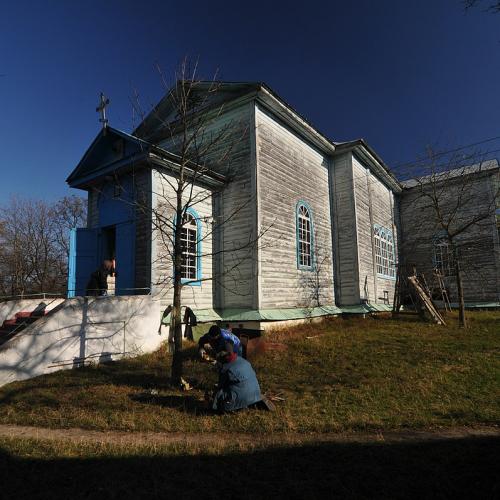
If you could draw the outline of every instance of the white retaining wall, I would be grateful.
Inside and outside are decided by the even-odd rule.
[[[63,369],[79,366],[83,362],[95,362],[111,360],[125,356],[154,351],[166,337],[157,335],[161,312],[159,301],[148,295],[123,297],[78,297],[64,301],[48,315],[38,320],[0,347],[0,386],[16,380],[21,380]]]
[[[31,312],[37,309],[45,309],[46,311],[50,311],[65,300],[61,298],[38,298],[36,299],[22,299],[3,302],[0,303],[0,325],[7,319],[14,319],[15,314],[22,311],[27,311]]]

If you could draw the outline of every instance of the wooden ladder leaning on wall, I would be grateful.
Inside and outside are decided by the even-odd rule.
[[[432,318],[437,324],[446,325],[446,323],[444,319],[433,302],[431,297],[426,291],[420,282],[416,274],[412,276],[408,277],[408,281],[415,291],[423,306],[428,311]]]
[[[435,268],[434,271],[435,282],[437,283],[437,288],[438,288],[444,304],[445,311],[451,311],[451,306],[447,289],[446,288],[444,283],[443,276],[440,272],[438,268]]]

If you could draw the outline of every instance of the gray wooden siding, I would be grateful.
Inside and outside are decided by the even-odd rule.
[[[201,276],[202,280],[200,285],[185,285],[182,289],[182,305],[200,309],[213,308],[212,255],[212,199],[204,188],[195,186],[193,192],[195,196],[207,198],[191,206],[199,214],[201,225],[201,252],[202,256],[201,267]],[[155,280],[154,285],[155,293],[161,297],[163,307],[172,303],[173,298],[173,263],[171,255],[173,248],[173,230],[166,224],[159,229],[154,229],[152,237],[152,243],[156,248],[151,252],[155,259],[152,263]],[[173,221],[175,214],[174,210],[176,195],[169,182],[176,183],[175,178],[165,173],[159,174],[155,170],[153,183],[156,193],[154,211],[161,213],[163,218]]]
[[[91,188],[88,192],[88,203],[87,226],[89,228],[93,228],[98,227],[99,223],[98,204],[98,188]]]
[[[360,303],[358,262],[356,210],[352,170],[352,156],[350,152],[335,156],[333,163],[332,186],[331,191],[335,248],[336,268],[336,300],[339,305],[351,305]]]
[[[260,293],[260,308],[288,307],[312,307],[317,305],[317,293],[321,305],[334,304],[329,195],[328,176],[328,159],[283,125],[260,107],[256,107],[256,132],[257,182],[259,216],[259,227],[266,232],[260,243],[259,253],[260,257],[259,267],[261,288]],[[296,225],[296,206],[299,201],[305,202],[311,207],[315,242],[315,257],[317,271],[297,270]]]
[[[393,207],[395,198],[394,193],[387,187],[367,168],[354,155],[352,161],[353,167],[354,189],[356,204],[356,211],[359,271],[359,283],[360,297],[370,303],[384,303],[385,291],[391,304],[394,296],[395,279],[380,276],[376,271],[375,260],[375,249],[373,235],[373,226],[376,224],[392,231],[396,248],[398,238]]]
[[[464,295],[466,302],[497,301],[500,297],[500,262],[499,237],[493,212],[491,216],[472,226],[457,237],[456,241],[459,251],[464,283]],[[405,265],[410,268],[415,265],[418,272],[424,274],[429,284],[433,285],[434,250],[434,237],[441,231],[432,209],[429,205],[429,201],[421,196],[419,187],[404,190],[401,198],[402,254]],[[475,215],[488,211],[493,198],[495,178],[499,173],[477,175],[466,189],[469,193],[470,202],[464,203],[458,212],[458,216],[463,222]],[[443,199],[449,200],[450,206],[454,204],[461,189],[461,182],[459,178],[456,182],[449,181],[443,192]],[[455,280],[454,276],[444,278],[453,302],[457,300]]]
[[[220,131],[228,129],[229,133],[224,133],[224,140],[218,142],[216,147],[211,150],[212,168],[229,177],[233,180],[223,189],[217,207],[220,212],[216,214],[217,239],[214,243],[217,251],[224,250],[219,255],[219,261],[215,267],[219,275],[215,276],[215,286],[219,287],[215,308],[253,308],[256,291],[255,269],[256,247],[248,243],[256,239],[255,194],[252,190],[255,166],[251,156],[251,135],[254,131],[253,112],[253,103],[246,103],[219,116],[207,125],[205,132],[207,138],[216,136]],[[171,146],[171,141],[166,140],[161,145],[167,149]],[[221,156],[225,161],[220,161]]]
[[[151,181],[152,173],[150,169],[141,169],[134,174],[134,193],[136,202],[134,218],[136,231],[135,238],[135,287],[138,289],[136,293],[148,293],[151,283]]]

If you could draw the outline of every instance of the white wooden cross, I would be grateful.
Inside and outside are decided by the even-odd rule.
[[[110,102],[109,98],[106,98],[104,94],[101,91],[100,97],[100,101],[99,105],[96,109],[96,113],[97,112],[101,114],[101,119],[100,117],[99,122],[103,124],[103,129],[106,129],[108,125],[108,120],[106,117],[106,107],[109,103]]]

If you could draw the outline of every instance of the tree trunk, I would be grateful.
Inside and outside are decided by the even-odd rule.
[[[457,257],[455,266],[456,274],[456,278],[457,290],[459,306],[459,326],[465,328],[467,327],[467,324],[465,312],[465,304],[464,299],[462,278],[459,260]]]
[[[181,284],[179,278],[179,282],[174,282],[174,293],[171,328],[173,328],[174,334],[174,346],[171,370],[171,384],[178,387],[181,383],[183,363],[182,362],[182,333],[181,310]]]
[[[182,285],[181,280],[182,260],[181,231],[183,222],[182,189],[180,186],[177,193],[176,220],[174,238],[174,289],[173,304],[171,328],[173,328],[174,334],[174,347],[171,371],[171,384],[174,386],[180,386],[182,377],[183,366],[182,349],[182,331],[181,308],[181,299]]]

